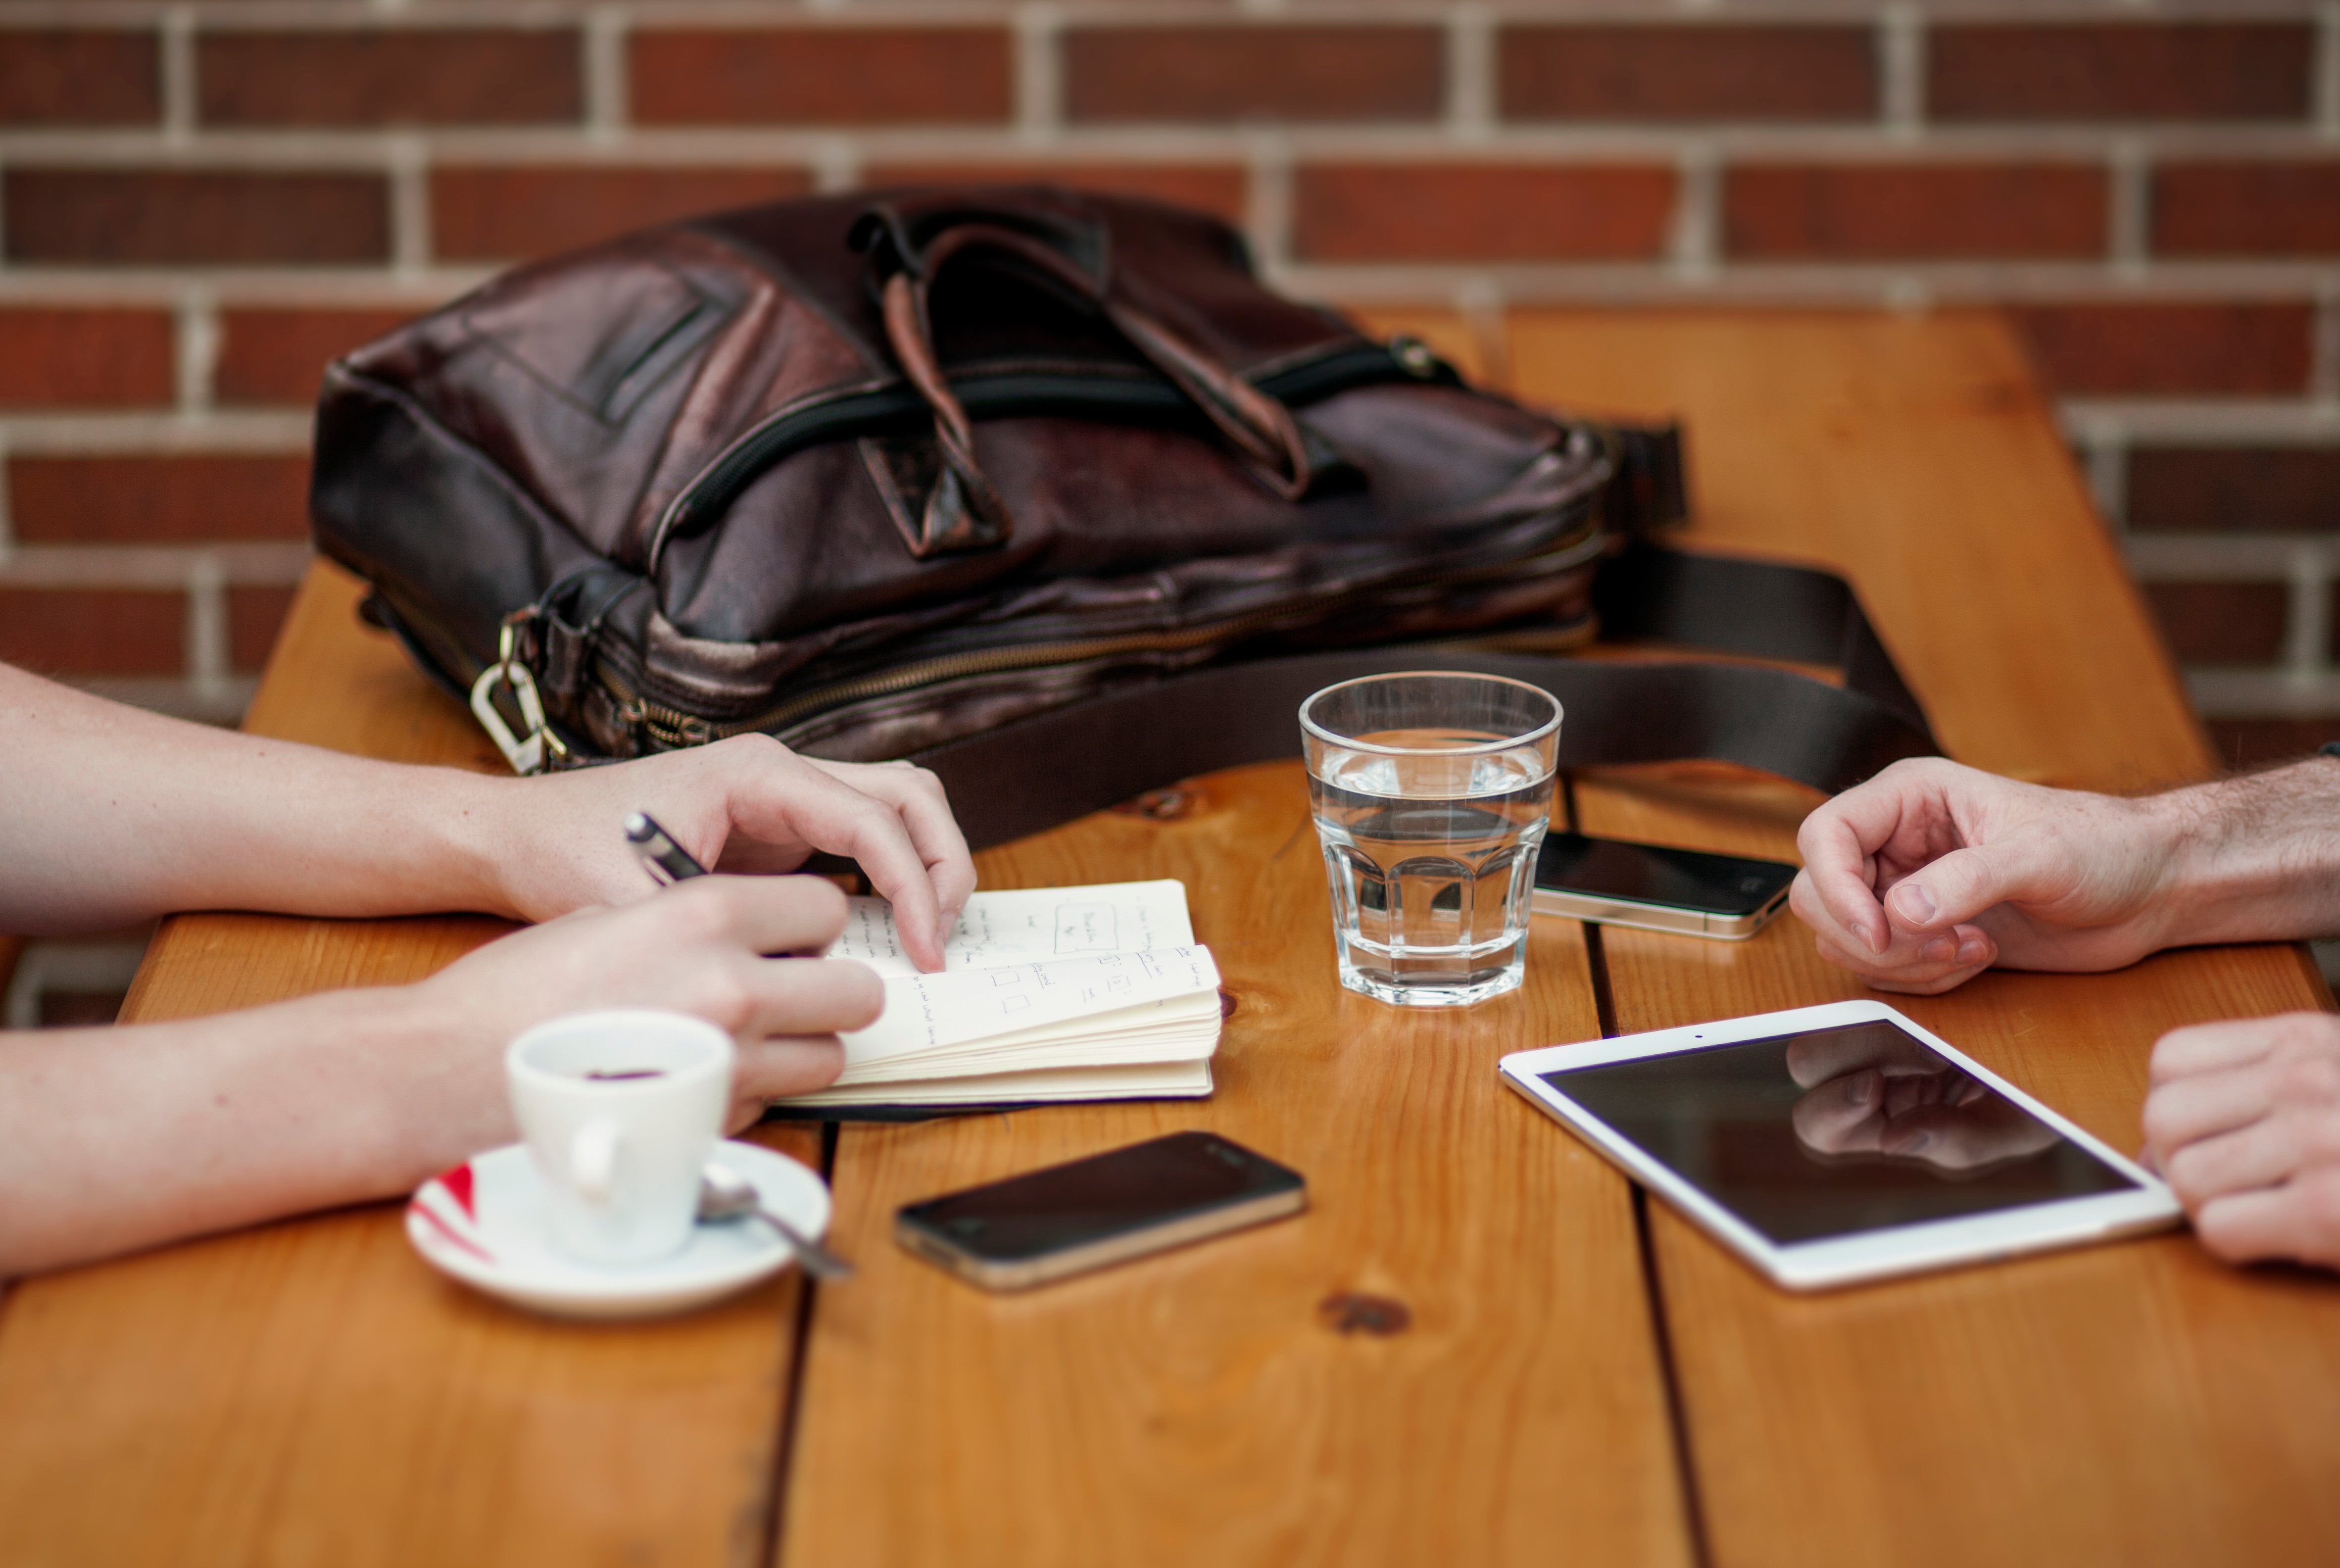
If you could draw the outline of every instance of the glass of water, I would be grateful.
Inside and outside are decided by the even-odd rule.
[[[1522,980],[1534,868],[1549,820],[1562,708],[1552,695],[1522,681],[1469,674],[1412,672],[1371,677],[1326,687],[1299,709],[1314,813],[1330,882],[1340,980],[1344,987],[1388,1003],[1422,1007],[1465,1006],[1516,988]]]

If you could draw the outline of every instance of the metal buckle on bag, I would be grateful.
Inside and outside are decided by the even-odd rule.
[[[498,660],[485,669],[471,689],[470,704],[476,718],[516,773],[526,777],[544,770],[549,757],[556,765],[568,759],[568,748],[548,729],[538,687],[530,671],[517,657],[518,628],[536,614],[534,606],[507,615],[501,627]],[[517,738],[494,700],[498,684],[509,690],[527,734]]]

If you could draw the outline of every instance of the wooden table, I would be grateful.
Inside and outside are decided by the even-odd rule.
[[[1505,1050],[1859,995],[1791,920],[1733,947],[1539,921],[1526,988],[1463,1015],[1403,1016],[1337,989],[1324,934],[1329,916],[1296,764],[1201,779],[1173,819],[1107,812],[980,857],[991,887],[1178,876],[1236,999],[1208,1103],[1071,1107],[836,1133],[771,1124],[759,1136],[829,1174],[858,1281],[810,1293],[793,1275],[700,1315],[649,1326],[580,1327],[522,1317],[440,1280],[410,1254],[392,1205],[283,1224],[20,1284],[0,1309],[0,1563],[2312,1563],[2340,1546],[2340,1285],[2303,1272],[2226,1270],[2180,1235],[1809,1298],[1778,1293],[1494,1082]],[[2008,334],[1988,316],[1522,314],[1497,347],[1510,380],[1532,399],[1690,420],[1700,541],[1825,562],[1849,574],[1953,754],[2001,773],[2127,789],[2205,775],[2212,759]],[[896,1251],[891,1208],[956,1185],[1195,1125],[1218,1128],[1308,1173],[1307,1217],[1015,1299],[983,1296]],[[2175,953],[2106,978],[1991,975],[1909,1012],[2117,1144],[2133,1147],[2152,1039],[2180,1022],[2331,1004],[2299,948]],[[426,973],[501,929],[475,918],[339,923],[218,915],[176,918],[158,939],[125,1016],[157,1019]],[[312,574],[249,719],[251,729],[383,756],[491,766],[467,718],[352,618],[352,585],[324,568]],[[1708,767],[1577,779],[1572,809],[1591,830],[1788,857],[1809,793]],[[1471,352],[1459,323],[1390,320]]]

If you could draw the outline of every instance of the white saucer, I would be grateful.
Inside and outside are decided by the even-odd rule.
[[[625,1318],[678,1313],[743,1288],[776,1273],[793,1260],[793,1249],[768,1226],[751,1217],[698,1226],[682,1252],[649,1264],[599,1268],[572,1261],[552,1249],[545,1232],[541,1177],[525,1145],[514,1144],[489,1152],[426,1182],[410,1201],[405,1216],[408,1236],[425,1260],[451,1276],[516,1305],[551,1315],[581,1318]],[[821,1178],[796,1161],[756,1145],[725,1140],[712,1157],[754,1184],[765,1203],[807,1236],[820,1237],[830,1217],[830,1196]]]

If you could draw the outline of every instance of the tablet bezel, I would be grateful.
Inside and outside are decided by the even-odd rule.
[[[1510,1054],[1498,1063],[1502,1081],[1580,1136],[1633,1178],[1654,1189],[1700,1226],[1786,1289],[1815,1290],[2160,1230],[2183,1220],[2182,1208],[2166,1185],[2134,1162],[1886,1004],[1859,999]],[[2059,1199],[1984,1214],[1888,1227],[1829,1239],[1783,1245],[1773,1242],[1541,1077],[1545,1074],[1871,1022],[1895,1026],[2018,1104],[2130,1180],[2140,1189]]]

